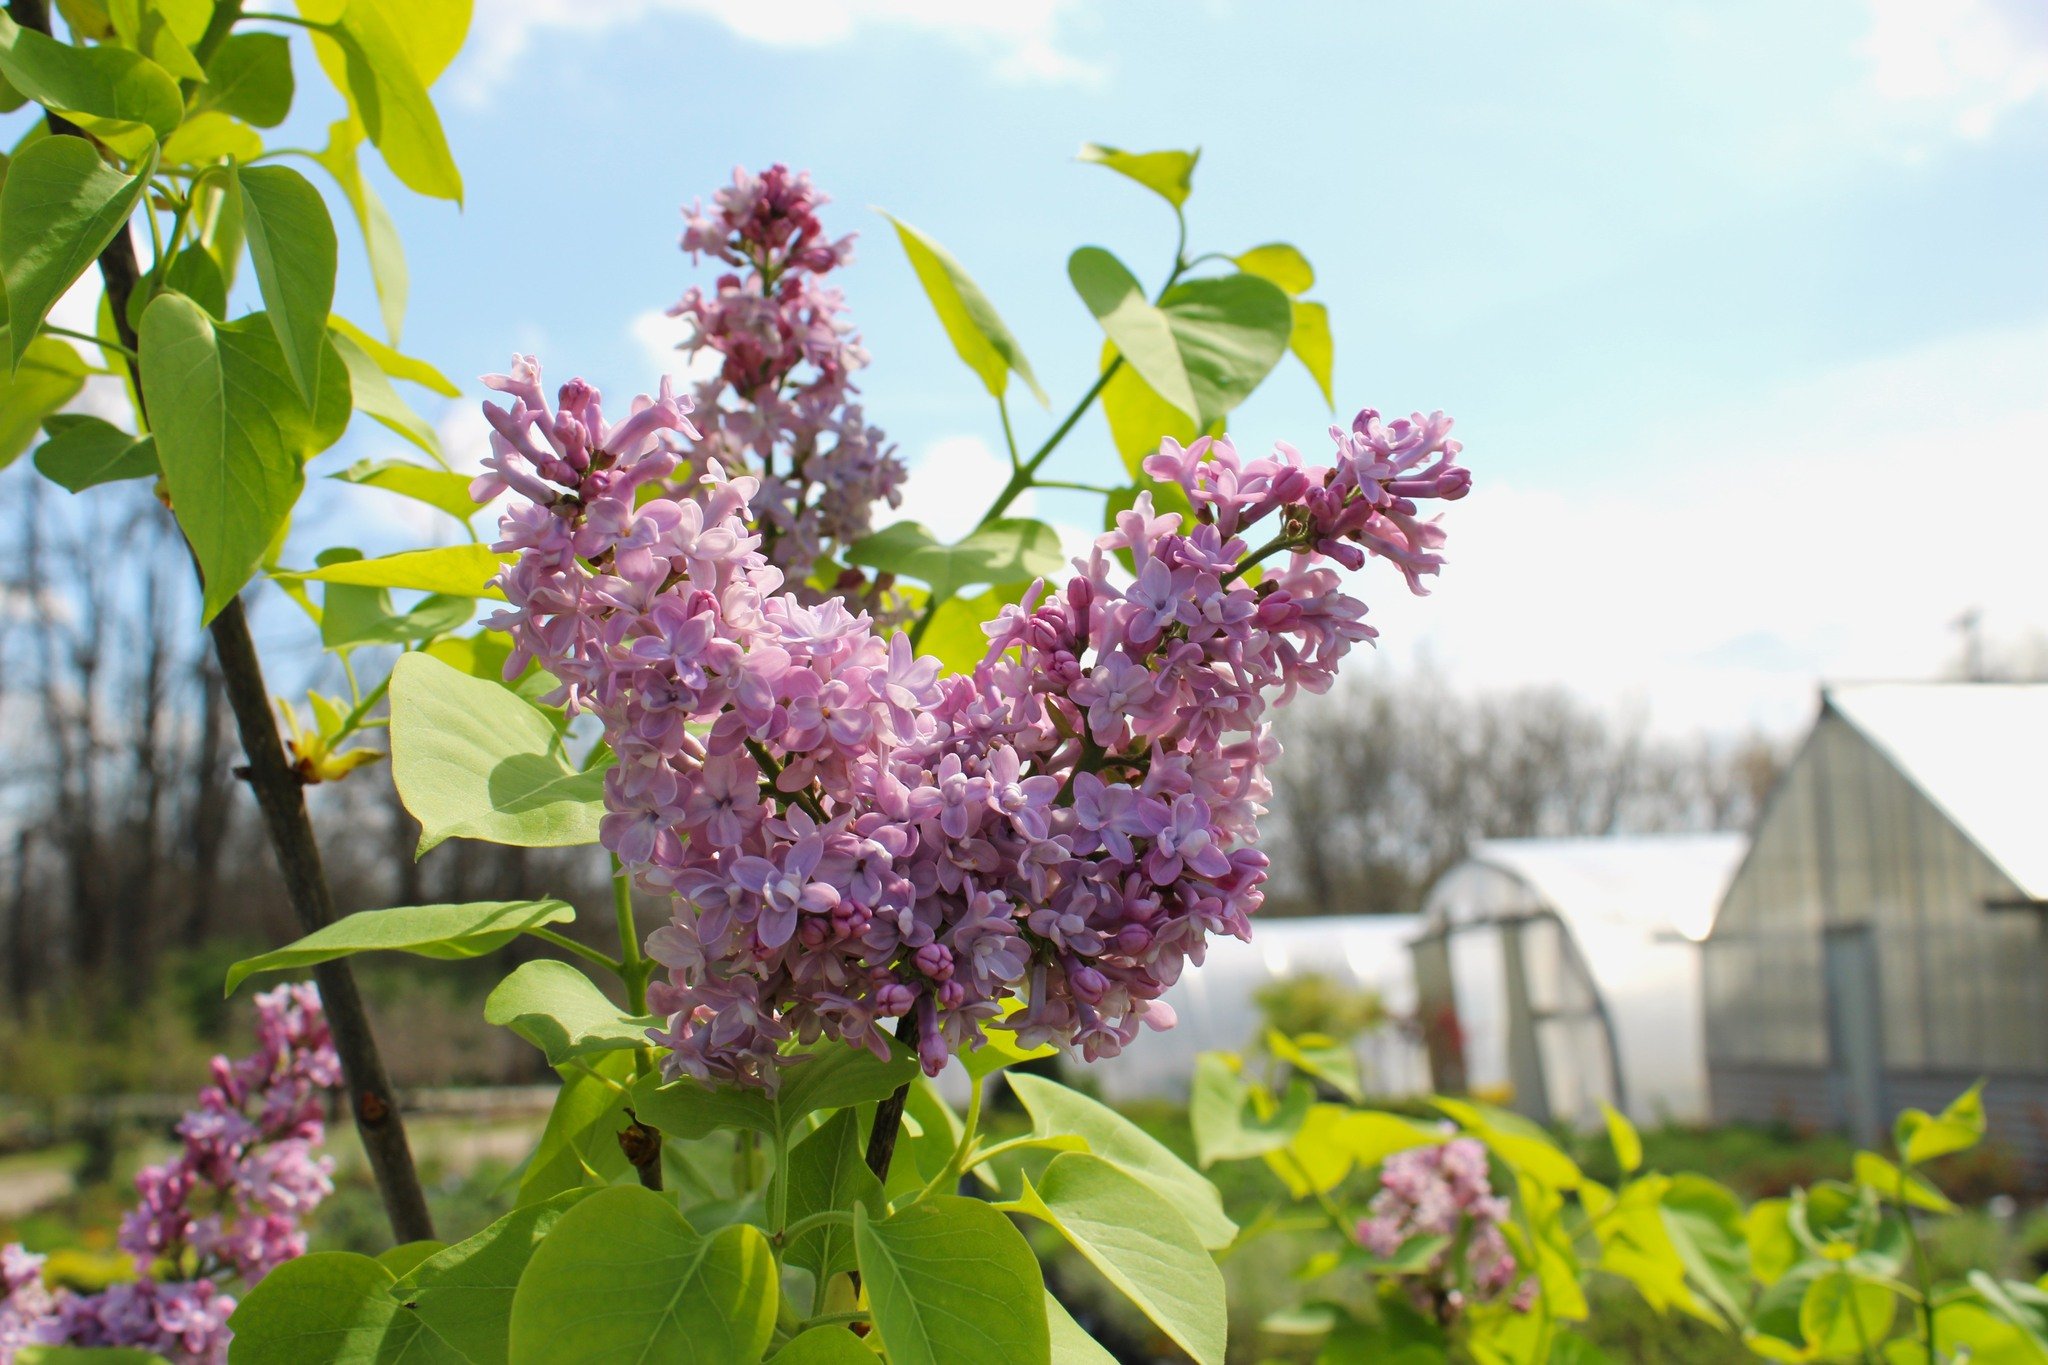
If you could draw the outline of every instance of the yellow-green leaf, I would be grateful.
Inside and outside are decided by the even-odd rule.
[[[602,994],[592,980],[574,965],[557,959],[543,958],[522,964],[495,987],[485,1001],[485,1021],[509,1029],[541,1049],[553,1067],[594,1053],[636,1049],[647,1044],[644,1022],[636,1023]]]
[[[1981,1094],[1983,1083],[1978,1081],[1936,1116],[1914,1108],[1904,1111],[1895,1123],[1895,1142],[1907,1165],[1919,1165],[1938,1157],[1971,1148],[1981,1141],[1987,1127]]]
[[[330,328],[336,333],[346,337],[371,358],[390,378],[418,384],[446,397],[455,398],[462,396],[460,388],[439,370],[427,362],[404,354],[364,332],[345,318],[334,316],[329,319]]]
[[[290,970],[372,951],[395,951],[438,960],[464,960],[492,953],[529,928],[574,920],[574,907],[556,899],[415,906],[356,912],[282,947],[233,964],[226,977],[228,995],[250,976],[260,972]]]
[[[276,127],[288,115],[295,91],[289,40],[279,33],[231,33],[220,45],[206,68],[206,84],[200,95],[202,108],[227,114],[256,127]]]
[[[199,561],[205,580],[204,612],[208,620],[237,595],[285,527],[303,484],[302,462],[337,439],[348,413],[347,374],[338,360],[324,368],[317,402],[309,410],[295,389],[269,321],[261,313],[219,325],[181,294],[162,294],[145,310],[140,333],[143,386],[173,509]]]
[[[177,167],[201,167],[224,161],[249,161],[263,151],[262,137],[248,126],[221,112],[208,110],[194,114],[163,143],[163,157],[166,165]]]
[[[1134,479],[1142,478],[1142,461],[1159,451],[1162,440],[1169,437],[1183,446],[1193,443],[1200,430],[1191,416],[1159,396],[1135,369],[1128,363],[1117,366],[1105,385],[1100,399],[1113,444],[1128,474]],[[1105,341],[1101,364],[1106,368],[1117,355],[1115,343]]]
[[[854,1206],[854,1237],[858,1262],[876,1330],[892,1365],[1041,1365],[1050,1358],[1050,1332],[1044,1305],[1044,1285],[1036,1257],[1014,1225],[992,1205],[959,1196],[941,1195],[917,1202],[887,1218],[873,1219],[863,1204]]]
[[[509,1342],[510,1365],[615,1365],[619,1361],[666,1362],[672,1365],[713,1365],[760,1360],[771,1339],[779,1296],[774,1256],[761,1230],[748,1224],[731,1225],[707,1237],[698,1235],[665,1196],[634,1185],[595,1192],[566,1211],[534,1252],[512,1297]]]
[[[394,780],[404,805],[421,823],[420,854],[452,836],[523,847],[566,847],[595,843],[604,809],[603,770],[579,770],[562,752],[559,734],[548,718],[502,684],[469,676],[427,654],[416,652],[401,657],[392,671],[390,730]]]
[[[1056,1155],[1035,1184],[1027,1176],[1016,1208],[1053,1226],[1136,1307],[1201,1365],[1222,1365],[1227,1345],[1226,1295],[1222,1275],[1176,1207],[1146,1184],[1112,1163],[1090,1154],[1071,1152]]]
[[[1288,347],[1308,370],[1328,404],[1334,407],[1333,383],[1334,343],[1326,307],[1321,303],[1297,299],[1292,301],[1291,328]]]
[[[409,589],[467,597],[498,597],[502,595],[488,583],[507,562],[483,545],[465,544],[432,549],[402,552],[373,559],[361,559],[327,565],[295,576],[320,581],[374,587]]]
[[[51,437],[34,454],[35,467],[53,481],[75,493],[103,483],[152,476],[159,472],[153,438],[136,436],[100,419],[84,415],[62,415],[45,419]]]
[[[1297,248],[1288,243],[1268,243],[1251,249],[1232,258],[1240,269],[1271,281],[1291,296],[1299,296],[1314,285],[1315,277],[1312,266]]]
[[[183,100],[176,79],[159,65],[136,52],[114,45],[82,46],[61,42],[15,23],[10,16],[0,12],[0,73],[16,90],[50,108],[149,129],[158,138],[169,134],[183,120]]]
[[[439,463],[446,466],[439,438],[433,426],[417,413],[399,396],[381,365],[345,333],[335,329],[331,334],[332,344],[348,368],[353,396],[357,407],[385,427],[404,438]],[[470,503],[466,511],[452,513],[465,520],[478,506],[466,497],[469,480],[463,479],[463,498]]]
[[[331,124],[327,146],[313,158],[329,172],[350,202],[362,234],[386,332],[395,344],[400,336],[409,292],[409,274],[401,242],[395,226],[380,198],[362,175],[356,151],[364,137],[362,124],[353,117]]]
[[[1642,1142],[1635,1127],[1626,1116],[1603,1100],[1600,1106],[1606,1128],[1617,1163],[1623,1175],[1632,1174],[1641,1167],[1643,1158]]]
[[[856,542],[847,552],[848,562],[910,576],[929,585],[934,595],[943,599],[970,585],[1018,582],[1059,572],[1065,563],[1057,532],[1042,522],[1021,518],[1002,518],[988,523],[953,545],[943,544],[918,522],[900,520]]]
[[[243,217],[250,253],[265,305],[291,373],[302,395],[310,397],[317,387],[321,359],[329,346],[327,322],[334,292],[337,263],[336,234],[320,193],[296,170],[282,166],[240,167],[234,174],[242,199]],[[351,365],[351,386],[357,405],[369,408],[355,366]],[[369,368],[376,381],[382,381],[382,372]],[[339,338],[336,348],[348,345],[346,338]]]
[[[1862,1358],[1867,1347],[1882,1341],[1889,1331],[1898,1304],[1894,1292],[1886,1286],[1841,1270],[1820,1276],[1809,1285],[1799,1307],[1799,1323],[1807,1345],[1824,1357]]]
[[[1217,1189],[1170,1150],[1111,1108],[1049,1079],[1012,1070],[1003,1073],[1006,1082],[1032,1116],[1035,1135],[1078,1135],[1093,1153],[1123,1168],[1171,1201],[1194,1230],[1203,1246],[1213,1249],[1229,1245],[1238,1228],[1224,1213]]]
[[[465,523],[479,509],[469,495],[470,478],[457,473],[398,460],[365,460],[329,477],[345,482],[381,489],[432,506]]]
[[[1917,1174],[1903,1172],[1891,1161],[1874,1152],[1858,1151],[1853,1158],[1852,1177],[1856,1184],[1875,1190],[1882,1199],[1937,1213],[1953,1213],[1957,1208],[1936,1186]]]
[[[424,196],[462,201],[462,182],[428,91],[425,67],[440,51],[414,50],[421,30],[402,0],[345,0],[329,22],[315,33],[314,46],[325,69],[343,91],[354,116],[400,182]],[[332,2],[301,6],[315,13],[333,10]],[[439,14],[439,6],[426,5],[423,13]],[[461,7],[465,30],[467,5]]]
[[[1165,150],[1139,153],[1095,143],[1083,144],[1076,159],[1105,166],[1154,191],[1178,209],[1184,204],[1192,189],[1192,175],[1199,160],[1200,151]]]
[[[1015,371],[1042,404],[1046,398],[1018,344],[988,299],[950,252],[912,226],[887,214],[924,290],[958,355],[982,380],[990,395],[999,398],[1006,392],[1008,373]]]

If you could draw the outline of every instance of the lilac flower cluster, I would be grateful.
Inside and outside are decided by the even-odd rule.
[[[685,352],[718,358],[718,369],[696,389],[695,408],[703,435],[689,462],[693,474],[714,458],[726,471],[752,473],[761,484],[751,504],[764,556],[800,591],[828,542],[846,543],[869,532],[874,503],[899,504],[906,470],[878,428],[867,425],[850,378],[868,359],[846,318],[842,293],[819,282],[824,275],[852,259],[854,236],[828,239],[816,211],[828,201],[808,178],[777,163],[758,175],[736,168],[732,185],[717,192],[709,213],[700,202],[689,210],[682,245],[695,261],[707,256],[730,267],[708,291],[693,287],[669,311],[694,325]]]
[[[138,1206],[124,1218],[118,1243],[134,1258],[139,1278],[95,1294],[50,1293],[40,1281],[42,1259],[13,1244],[0,1248],[0,1272],[7,1294],[0,1301],[0,1365],[10,1365],[15,1348],[28,1344],[140,1347],[181,1365],[212,1365],[225,1360],[234,1299],[218,1289],[216,1282],[232,1275],[248,1286],[307,1247],[298,1221],[332,1192],[332,1161],[316,1152],[324,1137],[323,1093],[341,1084],[340,1066],[314,986],[287,985],[255,997],[258,1050],[241,1060],[213,1059],[213,1080],[177,1127],[184,1148],[172,1161],[146,1168],[137,1175]]]
[[[31,1339],[39,1343],[86,1348],[129,1347],[143,1349],[176,1365],[225,1365],[231,1336],[228,1321],[237,1300],[217,1290],[211,1278],[188,1281],[141,1280],[113,1285],[91,1296],[60,1292],[54,1296],[54,1311]]]
[[[1181,484],[1195,511],[1187,525],[1142,494],[1059,591],[1039,583],[989,625],[990,652],[971,674],[951,675],[835,596],[810,604],[791,594],[748,520],[760,483],[707,456],[697,492],[660,494],[697,432],[668,384],[612,427],[589,385],[572,380],[549,408],[530,357],[485,382],[513,400],[487,412],[497,435],[474,496],[515,490],[496,549],[518,556],[496,579],[511,604],[490,622],[513,636],[508,678],[536,660],[561,683],[549,700],[599,715],[614,755],[600,837],[645,886],[674,895],[675,920],[651,936],[647,950],[671,972],[650,994],[675,1071],[773,1085],[783,1044],[832,1037],[884,1051],[887,1020],[933,1070],[992,1025],[1014,1030],[1025,1046],[1056,1039],[1092,1058],[1119,1052],[1142,1024],[1171,1024],[1160,997],[1213,932],[1248,937],[1267,863],[1254,844],[1276,746],[1262,718],[1269,698],[1327,689],[1345,652],[1375,635],[1331,564],[1389,557],[1415,582],[1439,567],[1440,529],[1417,518],[1417,498],[1461,496],[1469,485],[1443,417],[1384,423],[1369,409],[1335,438],[1335,464],[1309,467],[1289,448],[1246,462],[1227,441],[1165,442],[1147,469]],[[1255,551],[1243,535],[1270,518],[1278,530]]]
[[[42,1329],[55,1315],[55,1299],[42,1280],[42,1267],[46,1258],[26,1252],[19,1244],[0,1245],[0,1365],[11,1365],[20,1347],[43,1342]]]
[[[1454,1239],[1432,1261],[1426,1275],[1405,1278],[1403,1283],[1417,1307],[1447,1323],[1463,1312],[1469,1301],[1486,1302],[1506,1296],[1514,1311],[1528,1311],[1537,1288],[1534,1279],[1518,1279],[1518,1266],[1501,1230],[1511,1213],[1509,1203],[1491,1190],[1485,1146],[1472,1138],[1456,1138],[1442,1144],[1413,1149],[1390,1156],[1381,1169],[1381,1187],[1354,1233],[1359,1244],[1377,1257],[1391,1257],[1412,1238],[1443,1237]]]
[[[184,1149],[171,1162],[146,1168],[137,1175],[138,1205],[123,1221],[119,1242],[143,1271],[160,1261],[182,1266],[189,1255],[205,1274],[231,1273],[252,1285],[279,1263],[303,1254],[306,1240],[298,1221],[332,1192],[332,1159],[317,1153],[324,1136],[323,1093],[341,1084],[340,1068],[315,987],[299,983],[256,996],[258,1050],[237,1062],[214,1058],[213,1084],[200,1091],[198,1108],[187,1113],[177,1127]]]

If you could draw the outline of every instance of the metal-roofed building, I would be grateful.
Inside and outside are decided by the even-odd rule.
[[[1613,1104],[1641,1123],[1703,1120],[1708,1112],[1698,949],[1746,842],[1736,834],[1661,835],[1483,841],[1434,883],[1424,905],[1424,933],[1412,943],[1421,1021],[1437,1089],[1496,1098],[1538,1121],[1597,1125],[1602,1101]]]
[[[1766,804],[1748,854],[1730,886],[1705,946],[1706,1027],[1713,1114],[1718,1120],[1781,1121],[1846,1129],[1861,1142],[1876,1143],[1900,1108],[1938,1107],[1982,1075],[1993,1130],[2038,1167],[2048,1160],[2048,825],[2048,685],[1954,683],[1849,685],[1826,690],[1816,724]]]

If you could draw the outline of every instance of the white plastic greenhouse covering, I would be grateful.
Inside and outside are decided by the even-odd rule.
[[[1426,934],[1449,931],[1449,972],[1469,1091],[1504,1098],[1534,1117],[1584,1125],[1598,1124],[1600,1101],[1617,1102],[1639,1123],[1704,1121],[1708,1114],[1699,941],[1703,940],[1747,842],[1737,834],[1682,835],[1485,841],[1437,881],[1424,904]],[[1508,963],[1520,957],[1522,982],[1508,980]]]
[[[1163,1032],[1143,1031],[1124,1054],[1080,1069],[1111,1100],[1150,1097],[1182,1099],[1187,1095],[1197,1054],[1206,1051],[1238,1051],[1255,1041],[1263,1026],[1253,993],[1271,982],[1313,973],[1376,991],[1389,1014],[1406,1017],[1413,1009],[1416,992],[1407,944],[1422,927],[1419,916],[1337,916],[1264,919],[1254,916],[1251,942],[1212,936],[1204,964],[1189,967],[1164,997],[1177,1013],[1176,1026]],[[1418,1095],[1428,1088],[1427,1065],[1419,1045],[1406,1033],[1391,1026],[1370,1032],[1357,1043],[1362,1078],[1369,1093],[1384,1096]]]
[[[2048,901],[2048,784],[2039,780],[2044,760],[2048,760],[2048,687],[2032,684],[1905,684],[1857,684],[1828,688],[1826,700],[1879,750],[2032,900]]]

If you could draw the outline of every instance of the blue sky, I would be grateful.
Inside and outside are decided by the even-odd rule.
[[[676,247],[679,204],[715,189],[735,163],[806,166],[834,197],[833,227],[862,232],[863,254],[843,282],[875,362],[863,382],[870,410],[915,465],[910,512],[962,530],[996,479],[994,410],[949,348],[874,205],[902,215],[950,247],[996,301],[1054,399],[1050,416],[1020,397],[1020,436],[1032,441],[1092,378],[1099,334],[1064,278],[1068,251],[1099,242],[1155,280],[1171,248],[1171,214],[1145,191],[1071,159],[1081,141],[1204,149],[1189,213],[1195,250],[1291,240],[1311,257],[1336,330],[1339,408],[1445,409],[1458,417],[1479,486],[1450,516],[1452,562],[1435,597],[1410,603],[1389,574],[1366,579],[1390,666],[1428,659],[1472,687],[1561,682],[1674,730],[1798,724],[1821,677],[1931,676],[1954,651],[1953,616],[1982,606],[1997,650],[2048,654],[2048,569],[2035,514],[2048,487],[2048,18],[2032,0],[1863,0],[1377,4],[1080,3],[1076,0],[479,0],[471,48],[440,85],[445,121],[468,185],[465,211],[389,191],[413,264],[406,346],[463,380],[530,349],[556,379],[580,372],[616,395],[652,386],[662,309],[696,277]],[[1232,422],[1240,443],[1319,446],[1330,415],[1292,362]],[[1084,478],[1108,453],[1093,419],[1062,458],[1065,475]],[[1045,496],[1036,514],[1081,528],[1100,516],[1085,498]],[[329,109],[309,78],[292,131],[313,142]],[[344,308],[374,318],[360,268],[344,269]],[[445,420],[459,447],[478,431],[467,401]],[[344,536],[331,522],[301,529],[306,552]],[[351,438],[351,456],[385,445],[375,432]]]

